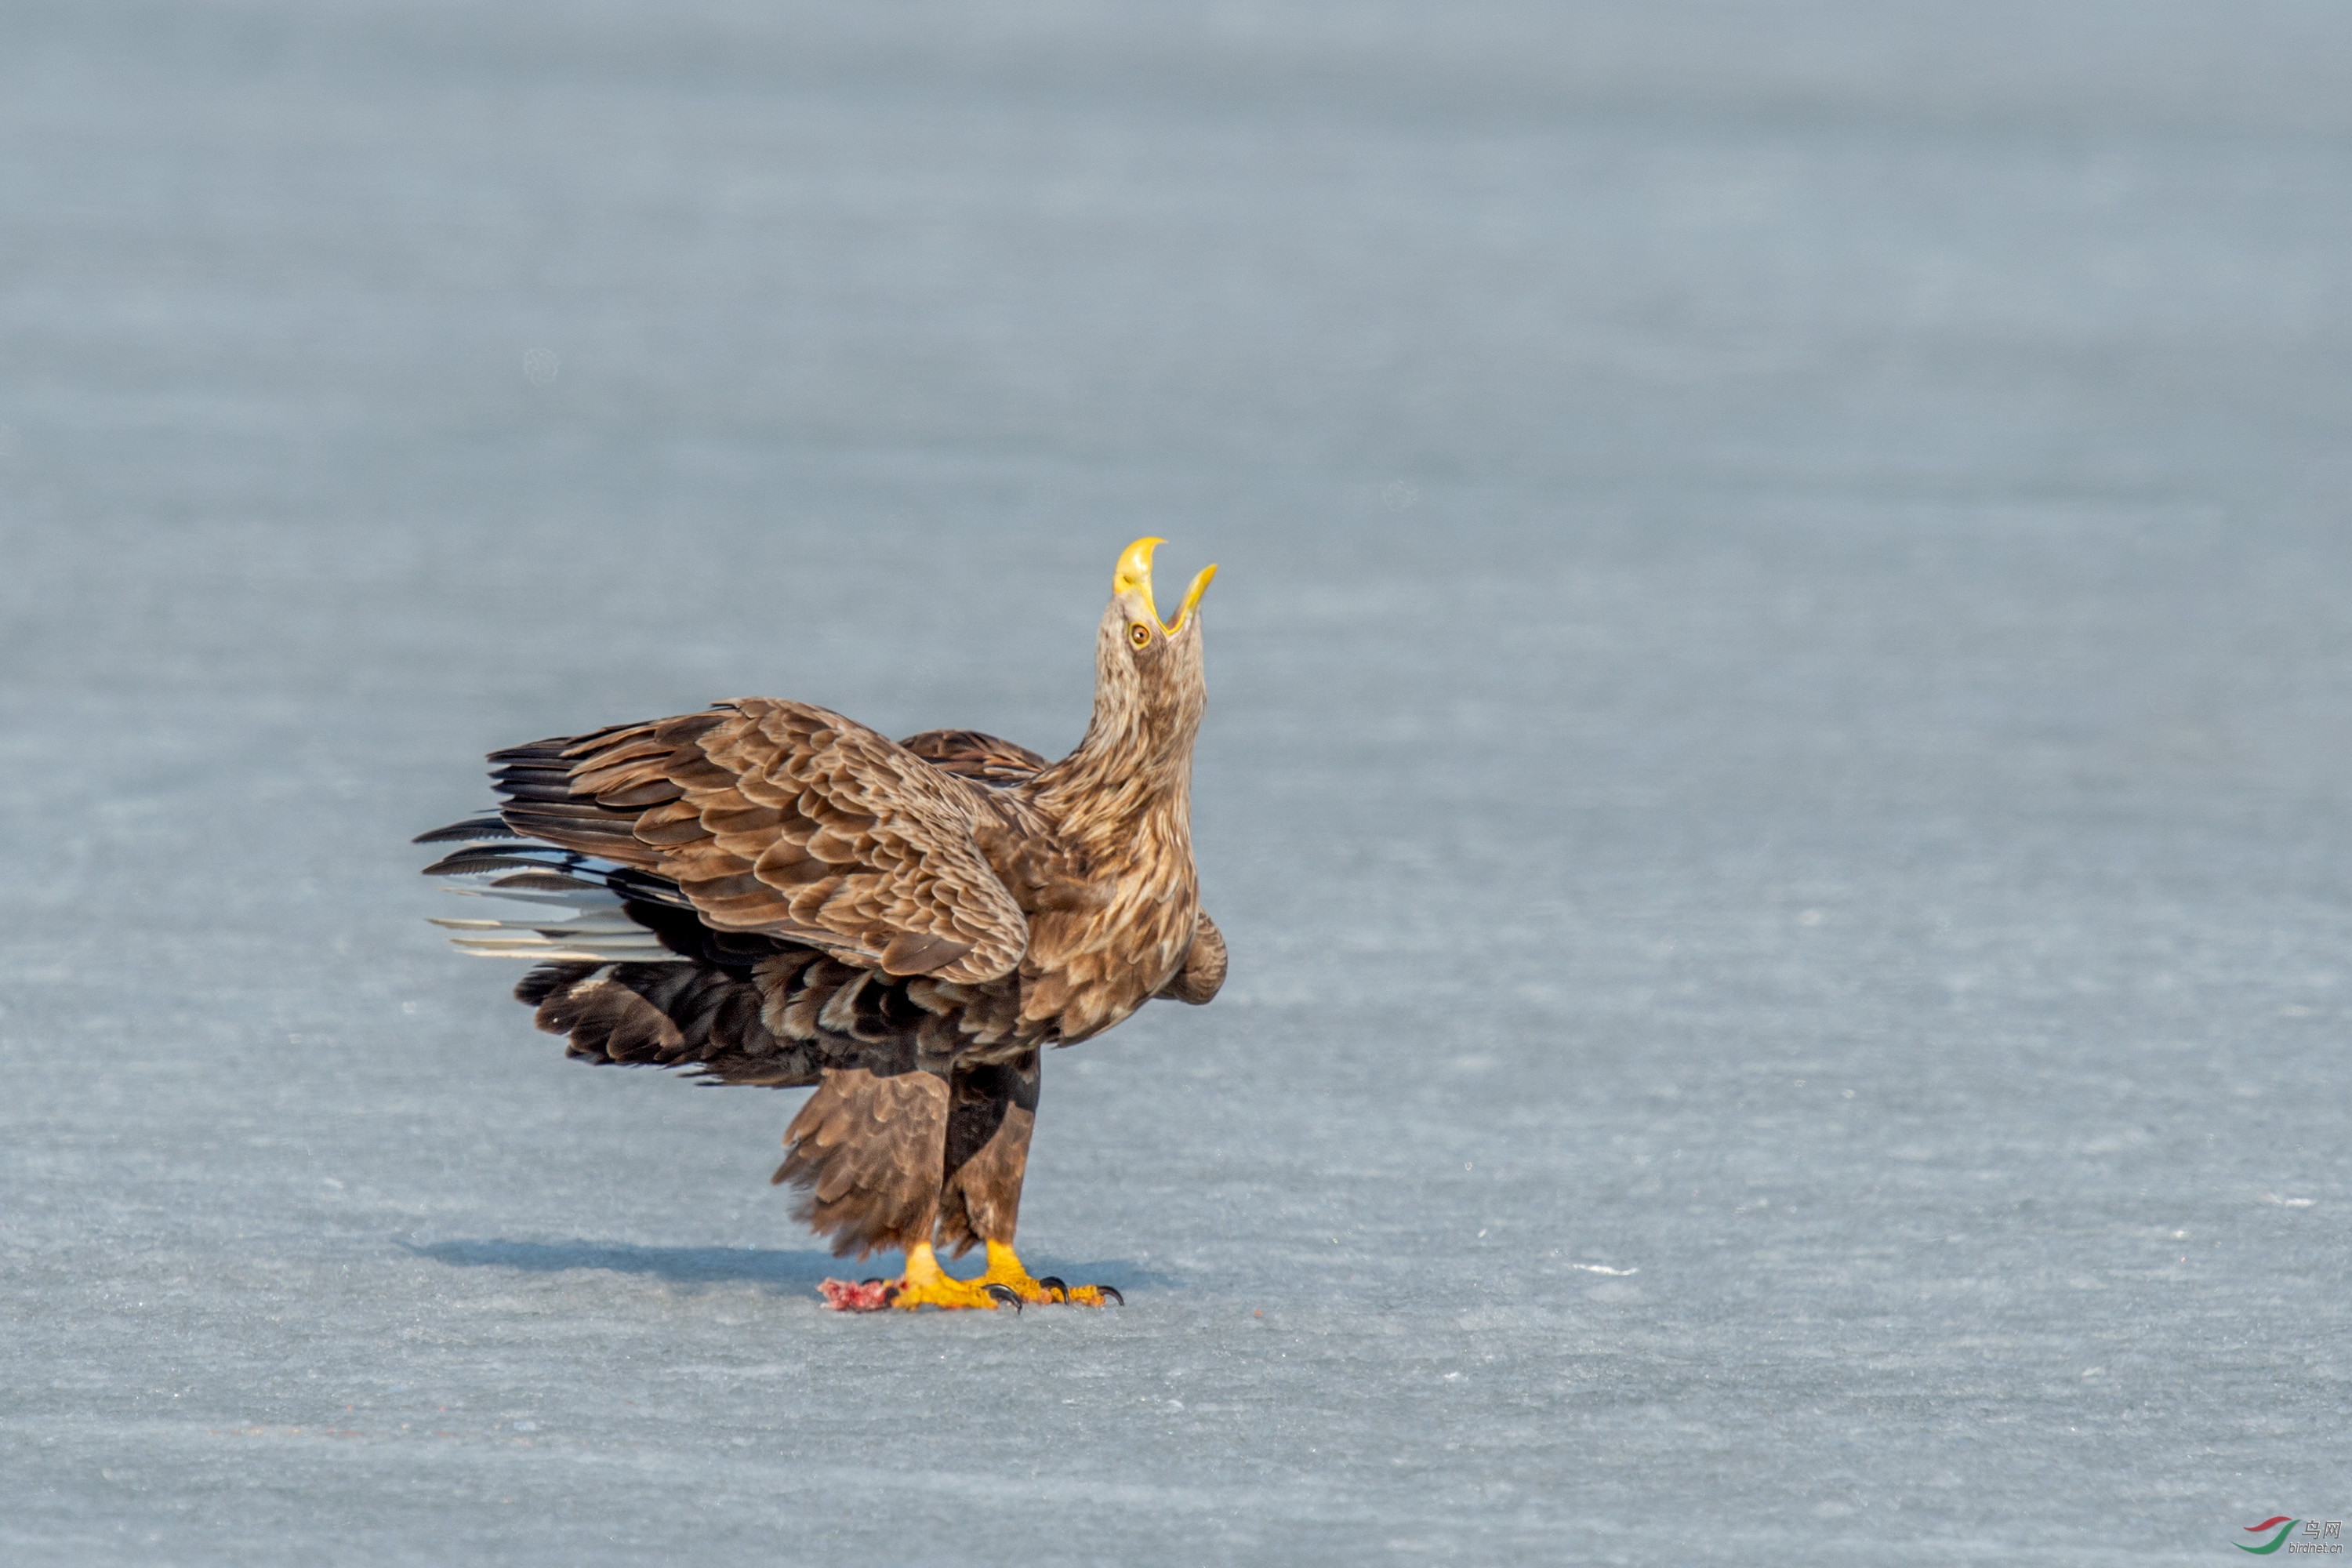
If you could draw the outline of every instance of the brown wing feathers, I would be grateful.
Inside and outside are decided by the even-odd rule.
[[[1042,754],[994,736],[970,730],[941,730],[923,732],[898,742],[903,749],[955,775],[998,786],[1023,783],[1045,769],[1049,762]]]
[[[562,737],[492,752],[494,786],[508,798],[499,815],[510,829],[582,852],[602,856],[641,869],[658,870],[658,859],[635,832],[641,813],[622,800],[604,801],[594,787],[576,783],[580,757],[619,750],[625,761],[658,752],[686,762],[692,735],[717,723],[717,714],[699,714],[651,725],[614,726],[579,737]],[[661,798],[674,801],[680,792],[671,785]],[[667,731],[671,743],[663,746],[654,736]]]
[[[504,820],[513,830],[672,879],[705,922],[720,930],[762,932],[817,946],[849,963],[965,982],[994,979],[1016,964],[1028,936],[1024,918],[972,840],[976,820],[990,809],[982,794],[872,731],[819,708],[769,700],[747,700],[697,715],[610,730],[559,746],[551,742],[497,754]]]

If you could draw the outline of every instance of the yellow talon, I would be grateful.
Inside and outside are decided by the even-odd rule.
[[[1100,1286],[1068,1287],[1057,1279],[1037,1279],[1031,1277],[1011,1246],[992,1240],[986,1243],[987,1269],[976,1283],[1000,1285],[1014,1292],[1023,1301],[1031,1304],[1070,1304],[1100,1307],[1109,1299]]]
[[[994,1282],[986,1279],[966,1281],[949,1277],[940,1266],[931,1245],[924,1242],[908,1250],[905,1274],[890,1301],[890,1305],[909,1310],[927,1305],[950,1310],[978,1309],[993,1310],[1003,1299],[988,1289]]]
[[[907,1251],[905,1275],[893,1285],[872,1279],[860,1284],[827,1279],[819,1288],[830,1306],[838,1310],[870,1311],[890,1307],[911,1310],[927,1305],[948,1310],[993,1310],[1002,1305],[1066,1304],[1100,1307],[1113,1300],[1124,1305],[1123,1297],[1113,1288],[1094,1286],[1069,1287],[1056,1278],[1032,1279],[1010,1246],[993,1241],[987,1243],[988,1268],[980,1278],[967,1281],[949,1276],[940,1266],[931,1244],[919,1244]]]

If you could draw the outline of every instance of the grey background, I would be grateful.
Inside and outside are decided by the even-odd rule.
[[[2352,641],[2352,12],[2334,1],[1368,5],[69,3],[0,5],[0,1551],[11,1563],[1643,1562],[2206,1563],[2256,1519],[2351,1509],[2345,826]],[[1055,751],[1076,738],[1111,559],[1147,531],[1175,574],[1219,560],[1195,817],[1206,895],[1236,954],[1213,1007],[1161,1007],[1052,1062],[1022,1235],[1034,1265],[1123,1286],[1126,1310],[853,1320],[820,1311],[812,1283],[832,1270],[763,1182],[795,1099],[573,1067],[503,994],[515,973],[441,949],[407,836],[476,806],[489,746],[753,692],[816,700],[893,731],[972,723]]]

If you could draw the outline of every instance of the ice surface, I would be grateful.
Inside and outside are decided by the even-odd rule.
[[[2200,1563],[2256,1519],[2352,1507],[2346,779],[2352,774],[2352,13],[2335,4],[1149,5],[124,4],[9,6],[0,77],[0,1559],[28,1563],[1627,1562]],[[1052,1061],[1021,1235],[1034,1268],[1121,1287],[1125,1310],[851,1319],[821,1310],[822,1256],[764,1182],[795,1099],[575,1067],[503,995],[516,972],[447,951],[409,836],[480,805],[488,747],[751,692],[813,699],[894,731],[977,724],[1051,752],[1075,740],[1111,558],[1146,531],[1178,574],[1217,559],[1196,832],[1234,977],[1212,1008],[1163,1007]]]

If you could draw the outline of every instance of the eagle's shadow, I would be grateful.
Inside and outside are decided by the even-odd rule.
[[[542,1241],[482,1238],[396,1244],[410,1254],[456,1268],[509,1268],[524,1272],[552,1273],[583,1269],[652,1276],[680,1286],[743,1281],[762,1286],[773,1293],[814,1291],[819,1281],[831,1278],[897,1278],[904,1264],[898,1253],[878,1253],[866,1259],[836,1258],[820,1250],[710,1247],[650,1247],[582,1239]],[[1176,1286],[1177,1279],[1127,1260],[1074,1263],[1042,1256],[1024,1258],[1034,1275],[1056,1275],[1076,1283],[1103,1283],[1126,1290]],[[978,1273],[977,1255],[949,1265],[950,1271],[965,1277]]]

